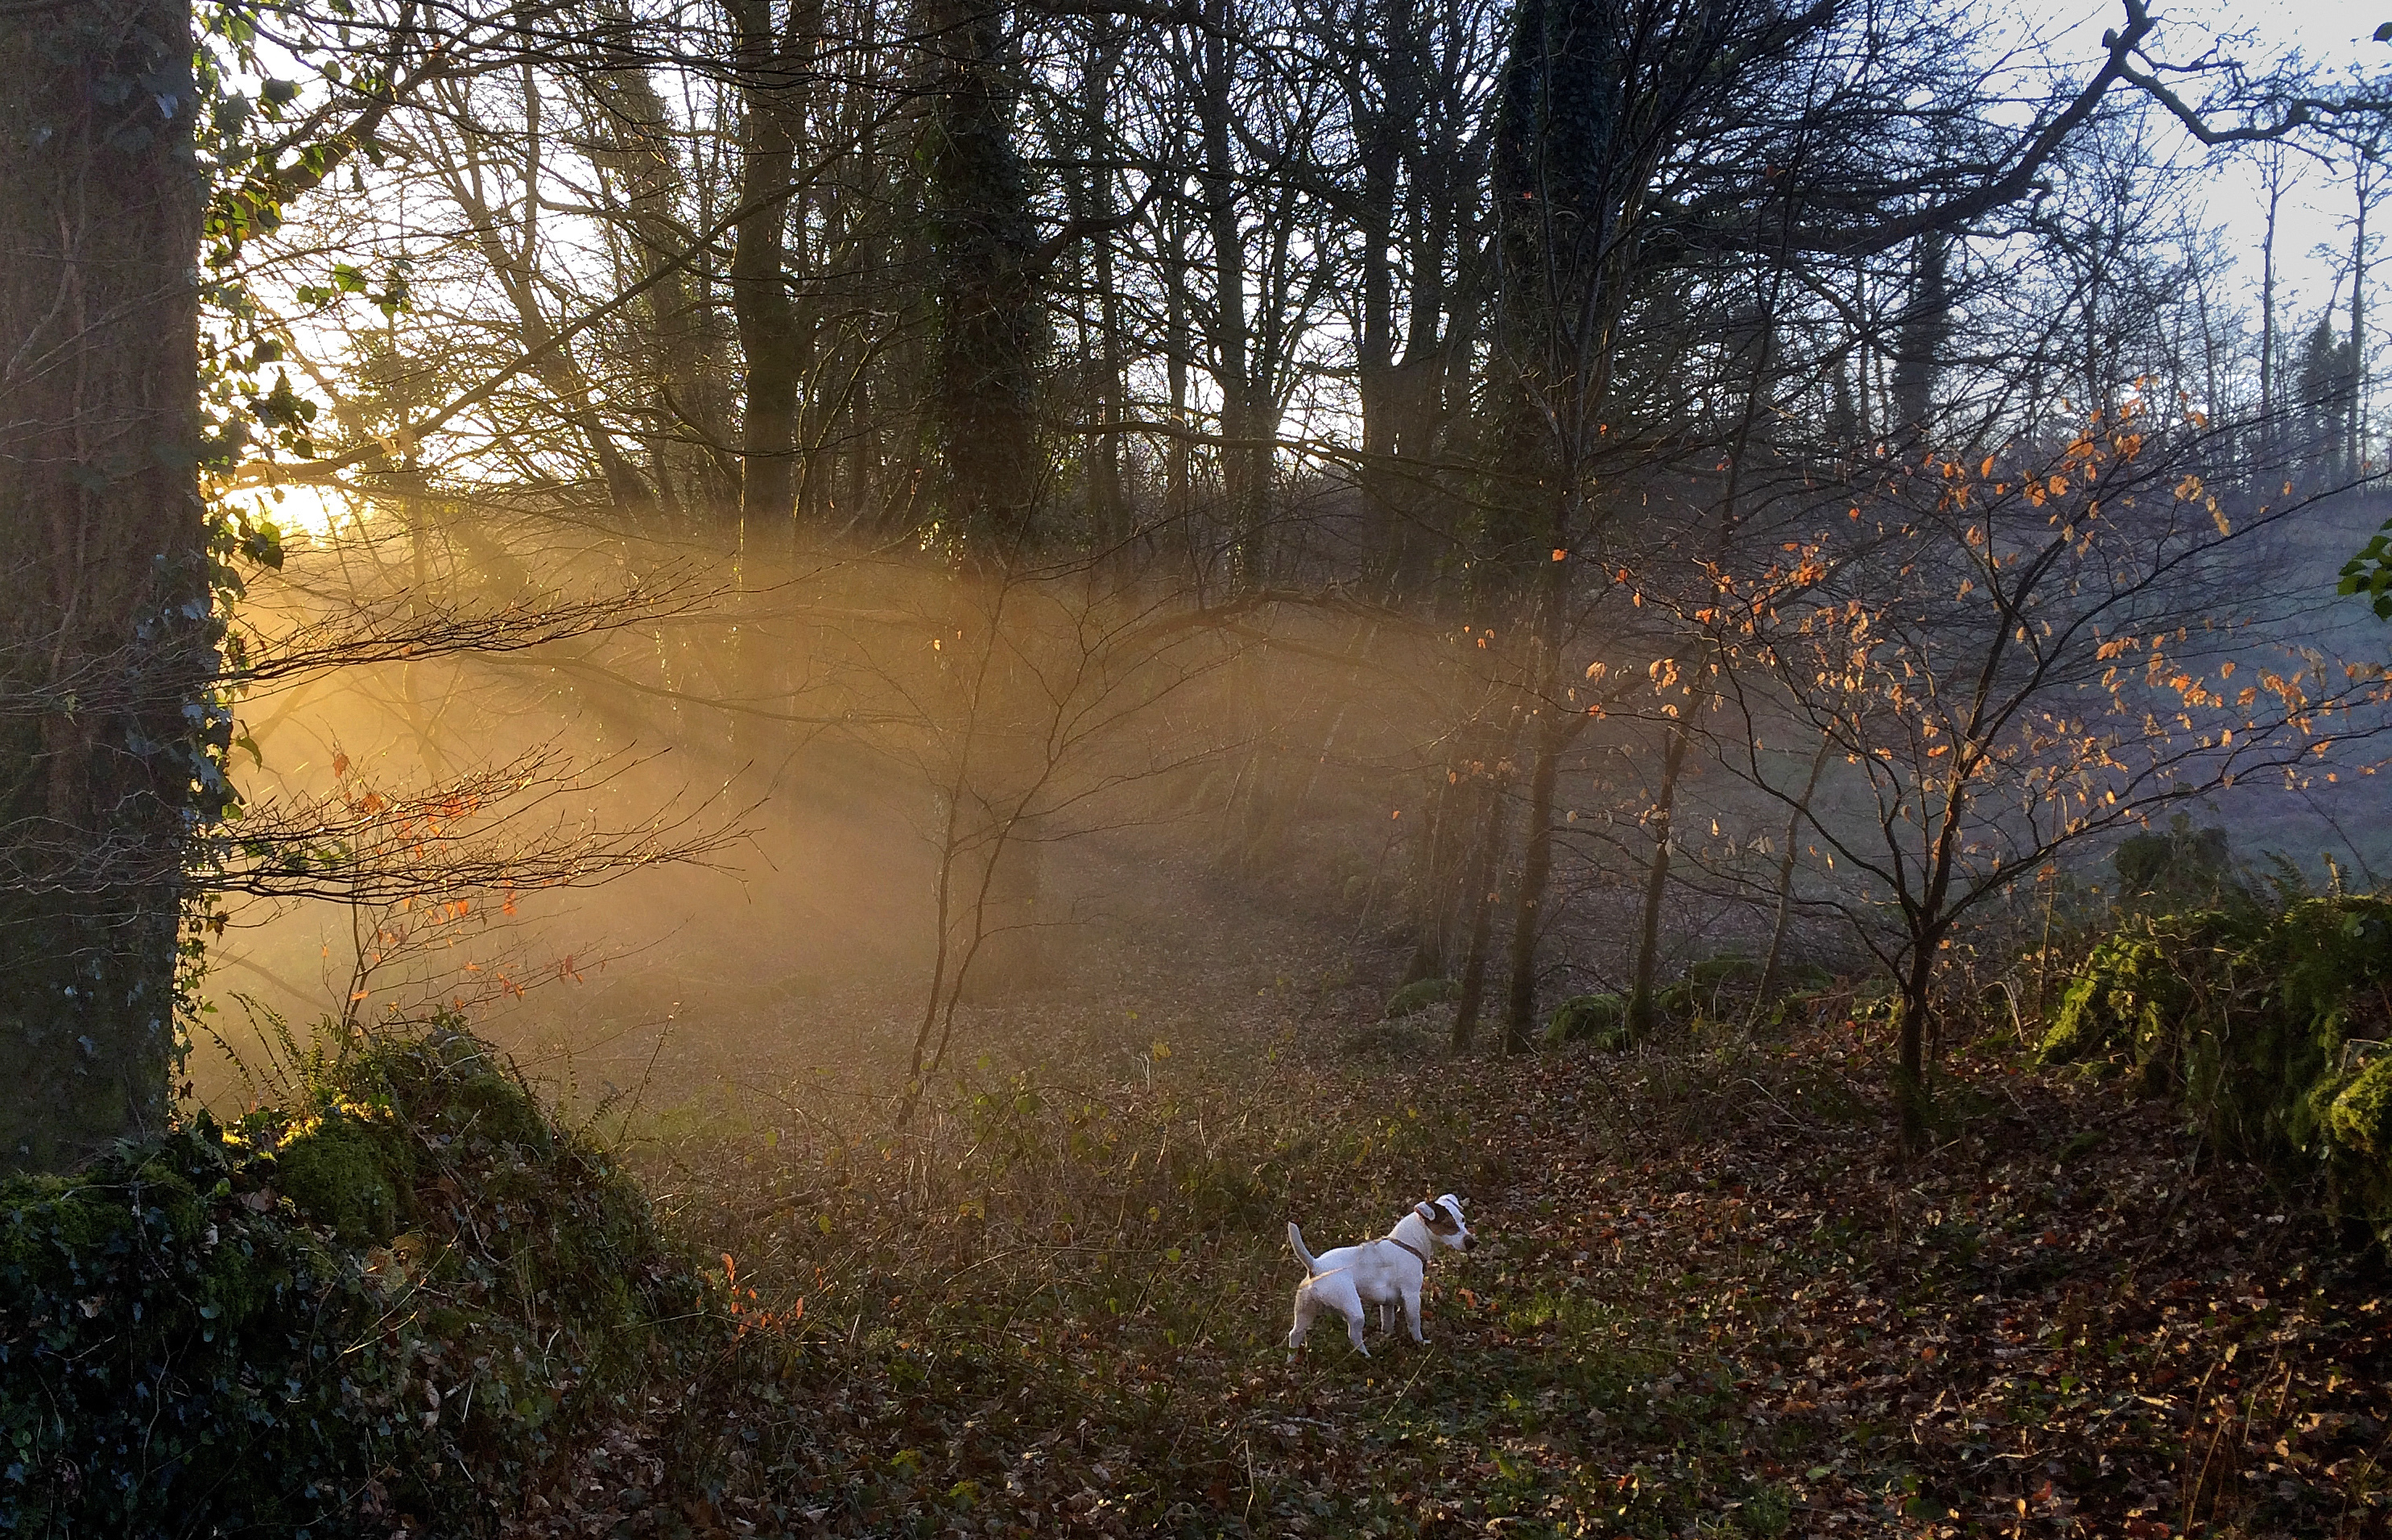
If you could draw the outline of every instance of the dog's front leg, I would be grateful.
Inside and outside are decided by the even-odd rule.
[[[1422,1328],[1422,1301],[1420,1293],[1416,1290],[1404,1294],[1403,1304],[1410,1337],[1417,1343],[1426,1343]]]

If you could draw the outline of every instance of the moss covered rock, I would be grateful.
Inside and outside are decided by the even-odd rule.
[[[2323,1145],[2329,1189],[2335,1211],[2346,1222],[2364,1230],[2378,1247],[2392,1250],[2392,1056],[2379,1056],[2356,1072],[2337,1075],[2338,1088],[2323,1108],[2318,1142]]]
[[[1615,1050],[1628,1046],[1626,1028],[1627,1000],[1618,993],[1602,992],[1579,995],[1565,1002],[1550,1016],[1544,1041],[1551,1045],[1590,1040],[1606,1050]]]
[[[1416,980],[1398,990],[1390,998],[1383,1014],[1385,1019],[1395,1019],[1417,1014],[1437,1004],[1451,1003],[1459,997],[1460,986],[1457,981],[1446,978]]]
[[[2392,1056],[2383,1056],[2344,1082],[2328,1106],[2323,1121],[2326,1133],[2346,1155],[2380,1162],[2392,1159]]]
[[[2173,954],[2184,949],[2181,935],[2124,931],[2101,941],[2063,997],[2052,1025],[2037,1047],[2045,1062],[2077,1061],[2112,1053],[2126,1052],[2147,1076],[2157,1078],[2174,1056],[2173,1049],[2194,994]]]
[[[352,1246],[388,1241],[396,1232],[401,1211],[400,1193],[408,1176],[405,1144],[385,1112],[335,1106],[315,1117],[279,1142],[274,1157],[278,1186],[305,1217],[333,1231],[342,1242]]]
[[[2157,1092],[2183,1089],[2200,1054],[2191,1051],[2196,1042],[2215,1038],[2242,971],[2237,960],[2254,938],[2255,916],[2249,912],[2207,910],[2132,919],[2098,944],[2065,993],[2037,1052],[2046,1063],[2078,1062],[2113,1055],[2130,1061],[2147,1089]]]
[[[1726,951],[1696,962],[1687,970],[1685,979],[1698,990],[1714,992],[1739,990],[1748,992],[1760,984],[1762,964],[1757,960],[1741,952]]]

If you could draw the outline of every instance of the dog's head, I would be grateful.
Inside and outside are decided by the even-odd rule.
[[[1462,1200],[1455,1195],[1448,1194],[1415,1205],[1415,1212],[1437,1241],[1466,1252],[1476,1245],[1476,1238],[1469,1231],[1463,1217]]]

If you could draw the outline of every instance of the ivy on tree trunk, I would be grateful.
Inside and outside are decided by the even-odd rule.
[[[10,602],[0,613],[0,1045],[10,1072],[0,1080],[0,1165],[62,1170],[113,1138],[159,1125],[169,1105],[183,866],[193,833],[221,806],[222,786],[207,745],[225,727],[208,694],[214,665],[205,523],[194,470],[199,452],[197,263],[204,186],[194,155],[193,33],[189,0],[95,0],[0,21],[0,92],[11,123],[0,140],[0,214],[8,257],[0,269],[0,564]]]

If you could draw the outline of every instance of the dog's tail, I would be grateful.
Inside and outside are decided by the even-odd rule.
[[[1306,1247],[1297,1224],[1291,1221],[1288,1226],[1289,1239],[1295,1253],[1306,1266],[1308,1275],[1319,1275],[1319,1270],[1316,1259]]]

